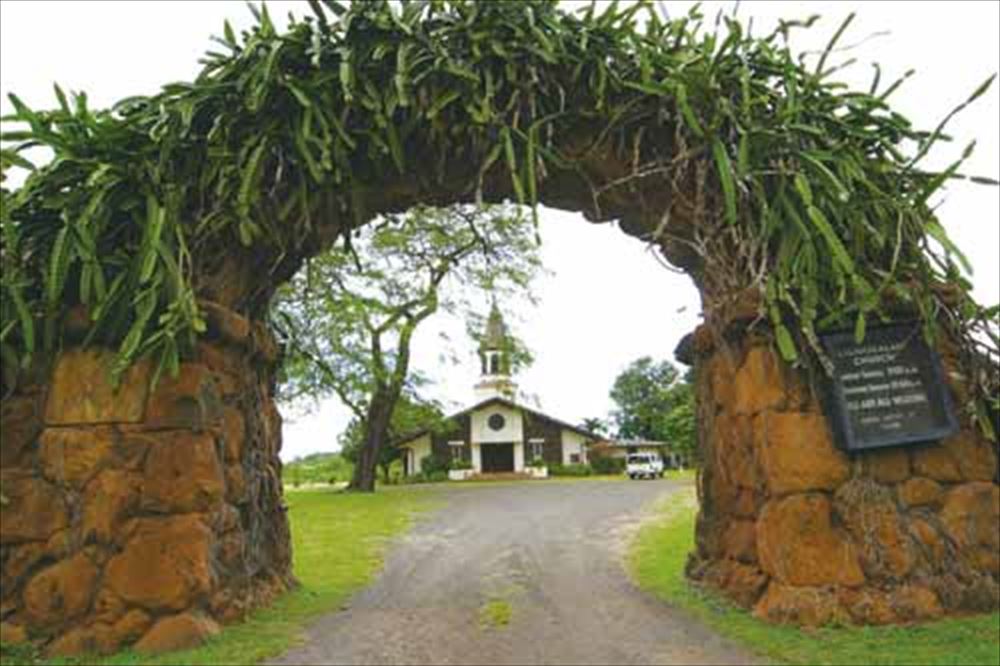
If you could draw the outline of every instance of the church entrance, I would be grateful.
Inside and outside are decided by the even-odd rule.
[[[486,473],[507,472],[514,472],[514,448],[513,443],[505,443],[503,444],[485,444],[481,446],[482,472]]]

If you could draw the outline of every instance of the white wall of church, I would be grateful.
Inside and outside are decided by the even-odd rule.
[[[422,467],[421,462],[423,458],[431,455],[431,438],[428,433],[406,444],[409,450],[412,474],[420,473]]]
[[[492,405],[482,409],[474,411],[471,416],[471,437],[473,442],[521,442],[523,438],[523,422],[520,410],[512,409],[504,405]],[[490,428],[487,422],[492,414],[499,414],[503,416],[505,422],[503,428],[497,431]]]
[[[579,462],[583,463],[587,462],[585,447],[585,438],[574,431],[563,429],[562,435],[563,464],[571,464],[571,456],[574,454],[579,455]]]

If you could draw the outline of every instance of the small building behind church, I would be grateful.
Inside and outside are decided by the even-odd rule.
[[[667,469],[678,469],[691,466],[688,458],[679,452],[671,451],[668,443],[663,441],[628,439],[612,439],[603,441],[602,453],[611,457],[625,459],[629,455],[639,453],[650,453],[659,455]]]
[[[464,461],[472,474],[511,473],[525,473],[559,464],[563,465],[586,463],[588,445],[605,440],[601,436],[516,402],[516,385],[512,378],[507,331],[500,312],[494,303],[488,319],[486,331],[480,346],[481,376],[475,387],[475,401],[473,405],[448,417],[443,427],[411,434],[397,445],[403,452],[404,472],[408,475],[420,473],[425,459],[431,456],[447,461]]]

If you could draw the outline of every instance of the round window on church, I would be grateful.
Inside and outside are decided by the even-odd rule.
[[[499,431],[503,429],[505,425],[505,419],[503,415],[498,413],[490,416],[487,421],[488,425],[491,429],[495,431]]]

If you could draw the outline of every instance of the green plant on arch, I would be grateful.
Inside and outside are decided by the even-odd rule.
[[[255,8],[256,26],[238,35],[227,25],[194,81],[168,84],[157,95],[127,98],[110,109],[91,109],[84,94],[69,97],[56,88],[57,108],[34,111],[12,95],[15,113],[6,119],[1,168],[31,168],[20,152],[38,144],[54,151],[54,160],[34,170],[21,188],[3,193],[0,346],[10,387],[16,367],[60,347],[61,319],[69,308],[80,306],[91,321],[87,342],[118,347],[118,372],[142,355],[154,355],[161,370],[173,370],[204,328],[198,301],[205,297],[261,319],[273,293],[304,261],[387,209],[419,203],[568,201],[596,220],[623,215],[623,201],[640,200],[659,207],[634,215],[639,233],[675,248],[710,299],[748,287],[760,293],[779,348],[789,362],[824,361],[815,337],[823,328],[852,326],[862,339],[868,326],[903,309],[922,318],[929,338],[946,335],[961,346],[976,399],[968,403],[983,429],[990,429],[989,408],[998,408],[996,310],[974,303],[963,259],[935,217],[930,200],[949,179],[959,178],[971,145],[944,171],[927,171],[923,161],[944,139],[947,119],[932,130],[916,129],[889,104],[902,79],[886,86],[876,77],[868,91],[847,90],[830,76],[840,66],[830,61],[848,23],[838,29],[813,68],[788,47],[788,33],[814,23],[787,21],[771,34],[756,37],[731,15],[706,22],[698,9],[668,21],[651,2],[594,4],[578,13],[564,12],[554,0],[471,2],[461,0],[341,2],[321,0],[279,33],[264,6]],[[976,89],[956,112],[986,92],[993,78]],[[625,170],[611,174],[597,166],[616,160]]]

